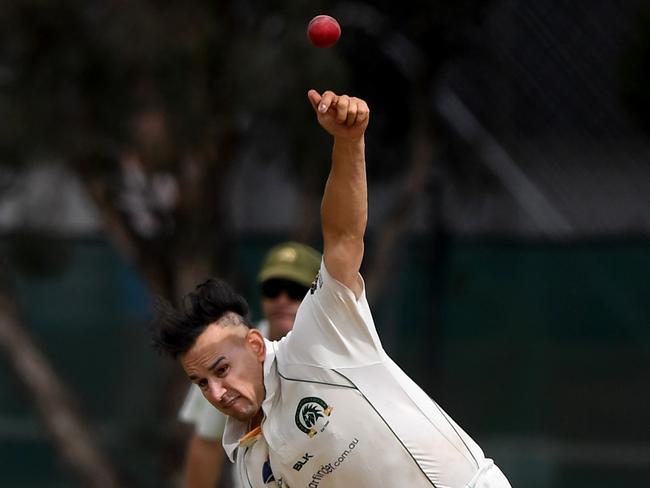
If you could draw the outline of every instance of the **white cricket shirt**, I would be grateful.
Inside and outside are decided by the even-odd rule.
[[[223,440],[226,452],[237,464],[237,471],[245,488],[277,487],[308,488],[354,487],[358,488],[397,487],[478,488],[483,486],[493,488],[510,488],[507,480],[491,460],[485,458],[479,446],[420,388],[388,357],[381,346],[365,296],[365,288],[358,301],[352,291],[332,278],[322,262],[320,274],[298,310],[293,331],[279,342],[266,341],[267,351],[264,365],[265,399],[262,406],[265,417],[259,430],[246,434],[246,424],[228,417]]]

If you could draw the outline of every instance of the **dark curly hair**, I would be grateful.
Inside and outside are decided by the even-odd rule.
[[[175,359],[189,350],[206,327],[220,319],[230,311],[241,318],[240,323],[250,327],[249,312],[249,307],[245,299],[234,291],[224,280],[212,278],[198,285],[195,290],[184,297],[180,310],[173,307],[170,303],[163,299],[158,300],[155,311],[155,316],[150,325],[149,329],[154,349]]]

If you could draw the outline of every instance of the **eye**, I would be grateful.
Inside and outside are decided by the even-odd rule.
[[[207,387],[208,383],[207,380],[203,379],[201,379],[196,383],[199,387],[202,391],[203,390]]]
[[[224,377],[228,372],[229,370],[229,365],[225,364],[224,365],[220,365],[215,371],[216,376],[220,378]]]

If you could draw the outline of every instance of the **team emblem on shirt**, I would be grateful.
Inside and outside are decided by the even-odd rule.
[[[332,414],[333,407],[328,405],[325,401],[317,397],[304,397],[298,404],[295,415],[295,422],[298,428],[312,438],[325,429],[329,423],[328,417]]]

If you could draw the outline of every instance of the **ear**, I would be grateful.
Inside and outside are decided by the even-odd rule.
[[[250,329],[247,334],[246,338],[246,342],[255,354],[260,362],[264,361],[266,354],[266,345],[262,334],[256,329]]]

